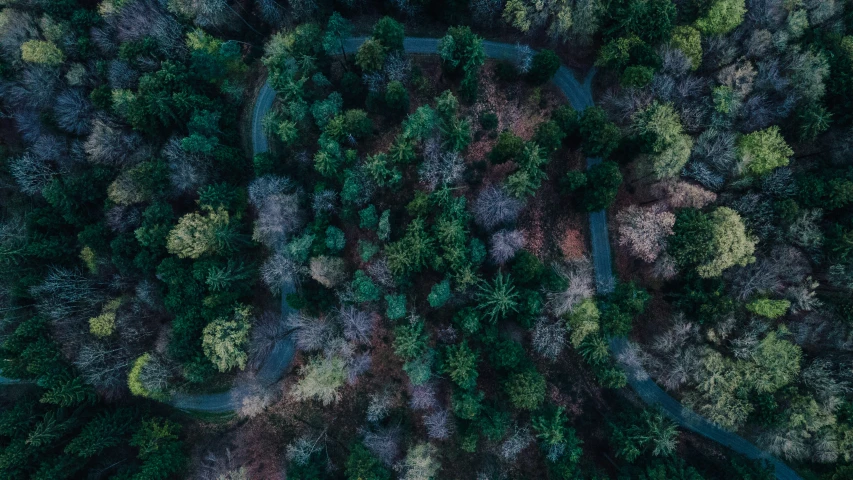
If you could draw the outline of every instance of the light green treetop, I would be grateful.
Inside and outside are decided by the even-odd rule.
[[[202,345],[204,353],[217,368],[221,372],[225,372],[235,367],[244,370],[248,357],[246,350],[249,338],[250,325],[249,320],[251,309],[246,306],[236,306],[232,318],[219,318],[209,323],[203,330]]]

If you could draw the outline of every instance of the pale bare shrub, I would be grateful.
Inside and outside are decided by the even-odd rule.
[[[564,290],[548,292],[548,304],[553,313],[557,316],[561,316],[572,311],[581,301],[594,295],[595,291],[593,280],[593,273],[591,265],[585,257],[577,261],[554,265],[555,272],[562,277],[568,285]]]
[[[503,265],[514,257],[517,251],[524,247],[525,241],[523,232],[519,230],[500,230],[492,235],[490,242],[490,248],[489,252],[492,260],[499,265]]]
[[[524,205],[521,201],[513,197],[500,185],[488,185],[481,190],[477,198],[472,205],[472,210],[476,223],[488,230],[491,230],[499,226],[514,223]]]
[[[675,215],[659,208],[642,208],[635,205],[631,205],[616,215],[618,226],[619,245],[626,246],[631,254],[651,264],[666,248],[666,239],[673,233],[672,229],[675,223]]]
[[[451,435],[452,429],[452,424],[449,412],[442,409],[426,414],[423,418],[424,424],[427,430],[427,434],[431,439],[440,440],[446,439]]]
[[[566,342],[566,328],[564,323],[560,320],[554,321],[546,317],[540,317],[534,326],[532,334],[532,343],[536,352],[552,361],[556,359],[564,349]]]

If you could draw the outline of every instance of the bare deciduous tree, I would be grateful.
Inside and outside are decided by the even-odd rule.
[[[54,175],[58,173],[56,168],[50,163],[29,152],[27,152],[22,155],[14,159],[10,163],[10,172],[23,193],[30,195],[39,195],[45,186],[50,183]]]
[[[362,353],[351,356],[347,362],[347,383],[351,385],[355,384],[359,377],[370,370],[372,363],[372,356],[368,353]]]
[[[327,288],[333,288],[344,282],[347,278],[346,265],[345,260],[339,257],[320,256],[311,258],[309,264],[310,273],[312,278]]]
[[[732,174],[737,164],[737,156],[735,144],[736,137],[734,133],[711,128],[702,133],[697,139],[691,154],[692,162],[696,161],[703,162],[712,167],[717,172],[725,176]]]
[[[170,173],[170,181],[172,185],[178,193],[185,193],[194,192],[208,181],[210,174],[210,168],[209,161],[201,155],[186,152],[181,146],[181,140],[176,137],[172,137],[165,145],[162,150],[162,155],[168,162]]]
[[[92,106],[85,94],[79,89],[68,89],[58,95],[55,100],[54,109],[55,118],[58,126],[62,129],[70,133],[77,135],[82,135],[86,134],[90,131],[92,114]]]
[[[394,81],[407,82],[412,68],[410,57],[400,52],[394,52],[387,56],[385,64],[383,68],[384,74],[388,81]]]
[[[384,256],[382,256],[370,263],[367,267],[367,273],[376,283],[385,288],[391,288],[395,286],[395,280]]]
[[[126,132],[102,119],[98,118],[93,121],[91,133],[85,143],[85,150],[91,163],[123,166],[132,165],[142,160],[147,152],[142,146],[142,139],[140,135],[132,132]]]
[[[801,282],[789,287],[785,290],[785,295],[791,302],[790,312],[794,314],[811,311],[820,307],[823,303],[817,298],[816,291],[820,284],[811,277],[808,277]]]
[[[297,438],[286,447],[286,457],[289,461],[299,465],[306,465],[313,453],[324,447],[326,439],[326,429],[321,432],[309,432]]]
[[[257,210],[257,219],[255,223],[253,238],[271,248],[276,248],[283,244],[293,232],[299,228],[305,219],[299,205],[299,192],[293,192],[294,184],[289,178],[267,175],[255,179],[249,186],[248,191],[250,200]]]
[[[678,77],[688,74],[692,67],[691,60],[687,57],[683,51],[670,45],[664,45],[658,48],[658,53],[661,59],[662,64],[661,71],[667,74]]]
[[[585,257],[574,262],[554,265],[554,269],[565,281],[567,285],[565,289],[558,291],[553,291],[548,293],[548,303],[553,313],[557,316],[561,316],[572,311],[581,301],[594,295],[595,291],[593,283],[593,275],[592,268],[589,262]]]
[[[94,340],[82,344],[74,360],[74,364],[80,371],[83,378],[106,396],[114,399],[127,389],[127,374],[136,357],[122,345],[113,345],[107,341]]]
[[[490,185],[483,188],[480,192],[477,198],[473,203],[472,210],[476,223],[490,231],[499,226],[514,223],[517,217],[524,205],[521,201],[513,197],[500,185]]]
[[[27,142],[33,143],[43,134],[44,126],[42,122],[38,111],[31,109],[19,109],[13,112],[12,117],[14,118],[17,129],[23,139]]]
[[[625,89],[611,89],[605,92],[601,99],[600,103],[617,123],[624,125],[630,122],[637,111],[644,109],[650,105],[654,99],[654,96],[649,89],[643,89],[627,88]]]
[[[153,392],[166,392],[170,384],[170,380],[174,375],[174,369],[167,359],[157,354],[151,354],[148,361],[144,363],[139,373],[138,380],[146,391]]]
[[[818,222],[822,219],[823,213],[821,209],[806,210],[790,225],[787,234],[787,239],[792,243],[803,248],[810,253],[815,254],[819,252],[824,242],[824,236],[822,231]]]
[[[427,435],[432,439],[439,440],[443,440],[449,437],[452,431],[452,424],[450,420],[449,411],[441,409],[427,414],[423,418],[424,424],[427,430]]]
[[[294,337],[297,347],[302,350],[309,351],[317,351],[329,347],[334,340],[341,337],[332,320],[324,316],[317,318],[309,316],[300,312],[290,313],[285,322],[288,328],[292,331],[291,335]]]
[[[30,14],[20,9],[7,6],[0,14],[0,50],[8,62],[15,63],[21,61],[21,45],[29,40],[40,38],[38,26],[34,17]]]
[[[271,311],[265,311],[254,321],[251,331],[251,338],[248,350],[250,367],[254,369],[259,368],[263,361],[267,358],[278,343],[286,337],[290,330],[287,324],[281,317],[279,313]]]
[[[367,421],[373,423],[378,422],[387,417],[391,409],[394,405],[394,397],[388,389],[377,392],[371,393],[369,397],[370,400],[367,409],[366,415]]]
[[[500,265],[504,264],[513,258],[518,250],[524,247],[525,241],[523,232],[519,230],[500,230],[492,235],[490,242],[490,256],[494,262]]]
[[[115,205],[106,212],[105,217],[107,224],[113,231],[120,232],[127,232],[136,229],[139,225],[142,219],[142,211],[140,205]]]
[[[345,338],[351,342],[362,343],[369,343],[376,320],[375,316],[370,312],[363,311],[351,306],[344,306],[336,310],[336,315],[338,320],[342,325]]]
[[[65,269],[55,269],[46,275],[44,281],[39,285],[30,289],[31,294],[37,299],[39,311],[56,321],[66,321],[71,319],[94,316],[106,298],[103,289],[93,281],[77,271]]]
[[[500,445],[500,456],[506,461],[511,462],[515,461],[519,453],[532,443],[534,439],[528,427],[515,427],[513,430],[512,434]]]
[[[663,252],[656,260],[652,269],[652,275],[656,278],[664,280],[669,280],[675,277],[678,272],[676,261],[672,256],[665,252]]]
[[[480,26],[490,27],[496,24],[502,9],[502,1],[498,0],[472,0],[469,4],[469,8],[471,12],[473,22]]]
[[[616,215],[618,226],[619,244],[627,247],[631,254],[651,264],[666,248],[666,240],[673,232],[672,228],[675,223],[675,215],[670,212],[664,211],[660,207],[642,208],[635,205],[631,205]]]
[[[275,27],[278,27],[282,25],[285,19],[285,13],[283,5],[276,0],[255,0],[258,12],[263,21]]]
[[[564,349],[566,342],[566,328],[564,323],[560,320],[554,321],[546,317],[541,317],[536,323],[532,332],[532,343],[534,348],[538,353],[552,361],[556,359]]]
[[[52,105],[54,101],[54,92],[61,82],[58,69],[54,67],[34,64],[28,64],[22,68],[17,82],[0,82],[0,95],[7,104],[22,110],[42,110]]]
[[[716,194],[703,188],[698,185],[678,179],[670,179],[652,185],[650,191],[655,197],[664,201],[669,207],[674,209],[681,208],[695,208],[700,209],[714,202],[717,198]]]
[[[402,433],[399,427],[388,427],[365,432],[363,440],[365,447],[373,453],[380,461],[389,466],[393,464],[400,455],[400,446]]]
[[[442,151],[439,139],[434,137],[429,139],[425,142],[423,156],[425,158],[418,171],[420,180],[429,190],[433,190],[439,186],[444,185],[451,185],[461,179],[465,169],[464,159],[457,153]]]
[[[735,266],[727,275],[731,280],[731,289],[737,299],[744,301],[757,293],[781,293],[786,286],[800,284],[811,271],[809,262],[798,249],[788,246],[777,246],[772,249],[769,255],[759,257],[757,261],[743,267]]]
[[[516,46],[513,61],[517,69],[522,73],[528,73],[531,67],[534,54],[533,50],[526,44],[517,43]]]
[[[788,167],[779,167],[764,176],[761,183],[761,187],[763,191],[772,196],[778,198],[786,198],[794,195],[796,189],[796,185],[792,170]]]
[[[131,89],[136,87],[139,77],[139,73],[128,63],[119,59],[115,59],[110,61],[108,69],[108,78],[110,85],[113,89]]]
[[[333,213],[337,207],[337,191],[327,189],[313,194],[312,199],[312,208],[315,214],[328,213]]]
[[[146,37],[153,37],[162,52],[172,57],[181,55],[186,49],[183,39],[183,29],[176,19],[162,8],[159,2],[151,0],[138,0],[128,3],[104,16],[106,23],[116,31],[116,37],[121,43],[141,40]]]
[[[725,182],[725,177],[721,174],[715,171],[705,163],[701,161],[691,161],[686,166],[683,172],[683,175],[694,180],[704,186],[712,190],[720,190],[723,186]]]
[[[284,285],[293,284],[298,284],[301,276],[307,273],[306,268],[289,256],[283,252],[276,252],[268,257],[260,267],[260,273],[262,281],[275,293],[279,292]]]
[[[414,410],[425,410],[435,408],[438,404],[435,392],[435,385],[430,382],[419,385],[410,385],[410,395],[409,406]]]

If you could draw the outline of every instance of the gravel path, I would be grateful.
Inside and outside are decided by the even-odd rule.
[[[646,404],[659,407],[667,416],[680,425],[727,447],[749,458],[767,460],[775,466],[776,478],[780,480],[802,480],[795,472],[782,462],[736,434],[724,430],[683,406],[659,387],[640,366],[624,366],[629,384]],[[591,245],[597,288],[602,293],[611,292],[614,284],[606,216],[606,212],[602,210],[590,214]],[[176,394],[170,402],[176,408],[213,413],[233,411],[240,406],[242,396],[231,391],[215,394],[194,395]],[[567,67],[561,65],[553,80],[576,110],[580,111],[593,105],[591,83],[596,70],[592,69],[581,84],[572,73]],[[277,343],[270,356],[261,366],[256,378],[264,386],[269,386],[277,382],[288,369],[295,353],[294,341],[288,337]],[[262,119],[272,106],[276,94],[267,80],[259,92],[254,109],[252,129],[252,141],[255,154],[268,151],[268,143],[261,126]],[[436,54],[439,39],[407,37],[404,42],[405,52],[412,54]],[[489,58],[509,60],[515,57],[516,45],[483,41],[485,53]],[[292,311],[285,299],[287,294],[295,291],[295,285],[289,284],[282,288],[282,317],[286,316]],[[622,337],[611,339],[611,348],[615,356],[628,347],[627,338]],[[347,53],[355,52],[366,37],[354,37],[347,40],[344,48]],[[596,158],[588,158],[587,167],[601,162]],[[18,382],[0,377],[0,384]]]

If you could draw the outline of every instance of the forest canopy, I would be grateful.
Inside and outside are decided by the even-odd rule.
[[[832,480],[853,477],[853,394],[849,353],[853,312],[853,82],[853,3],[840,0],[393,0],[4,0],[0,10],[0,477],[12,479],[407,479],[798,478]],[[737,434],[733,450],[711,440]],[[749,460],[755,450],[773,462]]]

